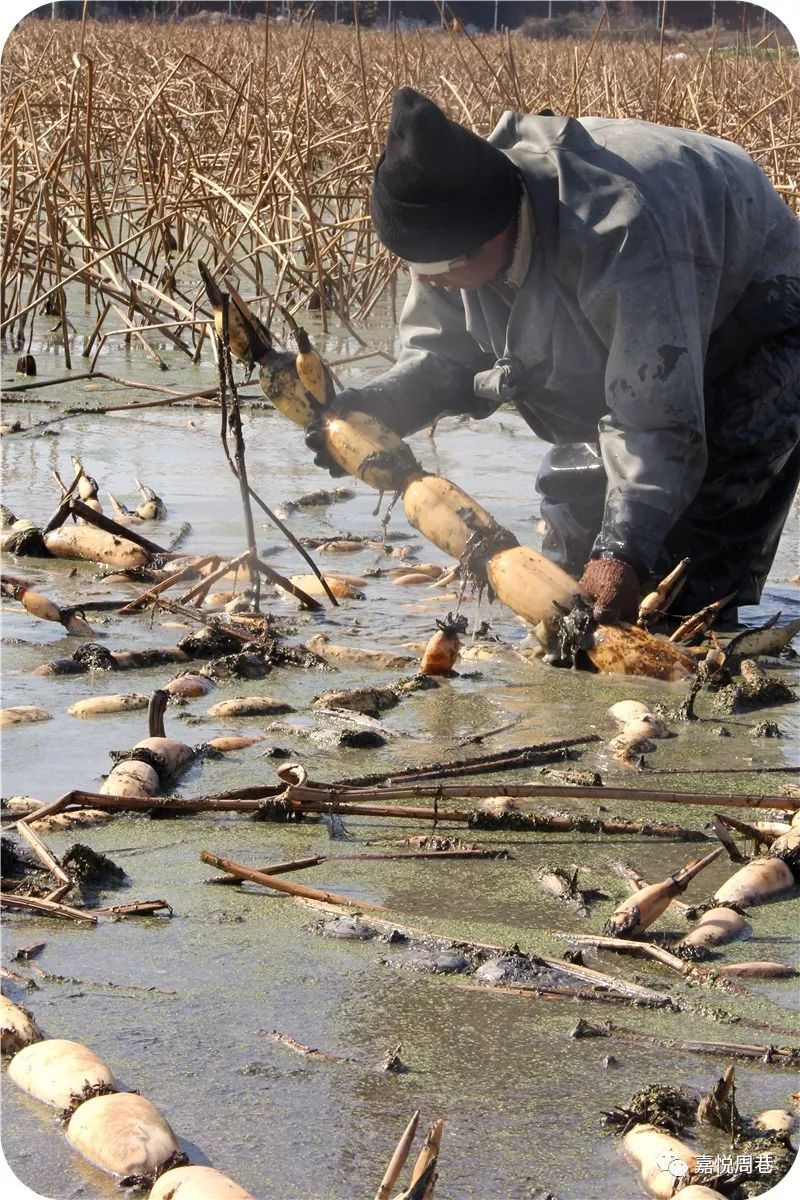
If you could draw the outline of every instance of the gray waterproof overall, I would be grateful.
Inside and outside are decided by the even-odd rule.
[[[509,400],[539,437],[554,444],[537,482],[548,528],[542,549],[576,574],[592,552],[611,551],[658,576],[687,555],[693,560],[680,607],[687,612],[734,591],[739,605],[757,602],[800,475],[800,224],[750,157],[734,144],[702,134],[638,121],[536,117],[506,113],[489,139],[517,165],[535,223],[528,270],[518,288],[499,281],[478,290],[451,294],[414,278],[400,323],[402,351],[396,365],[349,397],[405,436],[445,412],[484,417]]]

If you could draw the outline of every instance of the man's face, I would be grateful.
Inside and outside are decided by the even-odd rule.
[[[493,281],[510,263],[512,257],[516,230],[516,222],[512,222],[507,228],[471,253],[453,261],[446,272],[427,276],[422,269],[415,268],[414,273],[417,278],[434,286],[448,291],[471,290],[477,289]]]

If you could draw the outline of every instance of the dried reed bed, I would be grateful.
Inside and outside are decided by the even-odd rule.
[[[274,296],[290,307],[320,307],[324,324],[331,309],[349,325],[363,323],[386,292],[395,304],[396,263],[376,242],[368,217],[369,184],[395,88],[408,83],[433,96],[456,118],[485,135],[505,108],[533,112],[547,105],[562,114],[637,117],[688,126],[733,139],[749,149],[794,208],[800,197],[800,124],[795,118],[799,63],[773,40],[720,56],[713,45],[686,42],[675,59],[660,45],[615,43],[600,30],[590,42],[538,42],[506,34],[473,38],[451,32],[392,33],[315,23],[312,14],[299,27],[240,22],[222,25],[22,21],[3,54],[2,180],[5,214],[1,289],[3,338],[15,349],[29,343],[39,315],[59,320],[68,363],[73,352],[68,306],[94,303],[97,323],[79,351],[95,358],[105,338],[122,332],[161,363],[154,341],[169,340],[195,362],[201,354],[207,313],[201,306],[194,260],[202,253],[215,271],[234,267],[242,292],[263,298],[268,321]]]

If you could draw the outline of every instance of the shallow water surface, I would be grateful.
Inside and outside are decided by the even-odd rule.
[[[45,835],[56,854],[78,840],[108,854],[130,874],[129,887],[104,899],[164,898],[175,916],[82,926],[15,913],[6,918],[5,956],[34,939],[48,942],[37,964],[52,976],[28,993],[9,986],[50,1035],[83,1039],[107,1059],[121,1080],[156,1102],[179,1135],[262,1200],[344,1200],[374,1194],[395,1142],[414,1108],[447,1119],[437,1194],[443,1200],[517,1200],[548,1187],[563,1200],[634,1200],[640,1185],[599,1128],[599,1115],[653,1080],[708,1089],[727,1061],[606,1039],[569,1039],[578,1016],[671,1036],[779,1044],[790,1041],[798,994],[794,980],[687,991],[662,968],[606,955],[590,964],[686,996],[692,1008],[681,1014],[498,994],[383,964],[387,944],[324,939],[311,929],[319,914],[255,887],[210,887],[200,849],[255,865],[319,853],[333,856],[302,881],[387,906],[396,920],[464,938],[561,957],[556,931],[597,931],[626,891],[613,866],[626,859],[650,879],[662,878],[702,851],[695,843],[589,835],[476,834],[481,843],[507,846],[509,861],[343,862],[339,857],[429,830],[376,818],[347,818],[348,841],[330,841],[324,823],[278,826],[222,814],[181,819],[120,816],[102,827]],[[494,659],[461,662],[461,675],[406,699],[384,717],[390,743],[384,751],[332,750],[309,738],[311,697],[328,688],[392,682],[399,672],[274,670],[265,680],[223,682],[211,696],[167,711],[167,732],[196,744],[224,731],[266,731],[268,740],[223,758],[196,760],[176,790],[186,796],[275,780],[268,744],[286,747],[316,780],[333,779],[471,753],[457,743],[467,735],[514,722],[475,752],[594,732],[612,736],[608,704],[630,696],[674,706],[684,695],[680,687],[549,669],[513,653],[526,633],[512,614],[467,601],[470,629],[487,616],[503,643]],[[168,521],[143,531],[159,542],[190,521],[186,550],[234,555],[245,546],[238,487],[222,456],[216,410],[169,407],[72,419],[4,439],[5,502],[17,515],[45,523],[59,502],[52,469],[71,479],[69,453],[77,453],[102,486],[133,507],[135,476],[152,485],[168,504]],[[142,712],[80,721],[66,713],[70,703],[93,693],[151,690],[175,674],[168,669],[47,679],[30,673],[42,660],[72,653],[79,641],[7,604],[3,624],[3,705],[37,704],[53,715],[47,723],[11,728],[4,733],[3,793],[53,799],[71,788],[98,789],[113,749],[126,749],[145,734]],[[763,770],[798,760],[798,706],[720,718],[702,696],[698,720],[659,745],[646,776],[615,771],[603,742],[587,746],[573,766],[606,773],[607,782],[688,790],[780,792],[787,778]],[[513,413],[476,425],[449,420],[412,440],[423,465],[460,483],[525,543],[537,545],[535,475],[544,448]],[[321,630],[334,641],[390,649],[425,641],[453,601],[430,589],[396,587],[383,577],[365,583],[367,600],[300,616],[293,601],[268,596],[264,606],[295,625],[298,642]],[[43,1195],[113,1197],[117,1186],[73,1155],[51,1113],[7,1086],[2,1148],[19,1177]],[[251,482],[271,506],[330,483],[311,463],[299,431],[267,408],[244,415]],[[90,565],[27,559],[3,563],[61,603],[135,594]],[[124,403],[148,397],[105,381],[81,381],[34,392],[43,403],[7,403],[5,416],[31,426],[54,418],[65,405]],[[800,965],[790,899],[752,911],[753,937],[726,949],[727,961],[772,958]],[[356,483],[354,500],[324,509],[299,509],[288,521],[296,535],[376,534],[375,494]],[[179,619],[160,613],[134,618],[87,614],[106,646],[115,649],[174,644],[186,632]],[[214,386],[212,365],[189,366],[166,346],[158,348],[173,368],[168,375],[113,346],[97,365],[114,375],[189,389]],[[737,1064],[738,1105],[745,1114],[785,1105],[796,1078],[777,1066]],[[533,872],[544,865],[582,866],[581,885],[606,892],[585,921],[537,888]],[[800,612],[799,590],[790,581],[799,526],[794,512],[763,605],[743,615],[755,622],[781,608],[784,620]],[[214,721],[206,710],[228,696],[262,692],[284,698],[297,709],[270,732],[260,720]],[[713,809],[623,802],[611,790],[600,814],[704,826]],[[297,554],[258,516],[258,546],[276,570],[304,572]],[[318,559],[325,568],[353,573],[396,564],[374,549]],[[264,1036],[272,1028],[352,1061],[306,1060]],[[426,561],[445,561],[407,525],[398,506],[389,525]],[[733,868],[719,859],[692,886],[689,899],[704,900]],[[33,341],[42,376],[64,374],[57,346]],[[777,720],[784,738],[753,740],[752,728],[764,716]],[[399,1043],[408,1074],[385,1074],[380,1060]],[[358,351],[351,339],[332,337],[320,347],[334,359]],[[547,776],[516,771],[496,778],[497,785]],[[679,934],[682,919],[667,913],[658,928]],[[797,668],[777,661],[771,666],[796,685]],[[568,807],[597,816],[596,801]],[[729,765],[747,768],[743,774],[714,774]],[[602,1065],[610,1052],[621,1062],[614,1071]],[[715,1019],[712,1008],[745,1023]]]

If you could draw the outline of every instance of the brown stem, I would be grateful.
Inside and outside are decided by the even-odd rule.
[[[601,737],[595,733],[572,738],[557,739],[537,744],[445,763],[430,763],[393,772],[377,774],[338,781],[351,787],[362,787],[385,782],[392,783],[401,780],[418,781],[518,768],[527,765],[533,765],[544,756],[576,746],[601,741]]]
[[[52,901],[30,897],[25,897],[7,893],[0,893],[0,906],[22,909],[89,923],[96,923],[97,918],[86,911],[81,911]]]
[[[356,900],[339,894],[288,882],[277,877],[264,874],[227,859],[221,858],[207,851],[201,851],[200,858],[204,862],[239,878],[260,884],[265,887],[291,895],[317,900],[336,905],[373,911],[386,911],[385,906]]]
[[[122,607],[118,609],[118,615],[127,615],[136,611],[158,596],[164,591],[187,577],[199,572],[201,568],[210,563],[217,561],[217,555],[206,555],[194,560],[183,568],[164,579]]]
[[[162,547],[133,530],[96,511],[74,496],[69,503],[69,511],[76,516],[83,518],[86,522],[114,535],[125,539],[137,545],[151,554],[157,555],[168,552]]]
[[[61,883],[71,887],[72,881],[57,857],[53,854],[39,836],[28,824],[20,823],[17,827],[17,832],[28,844],[49,872]]]

